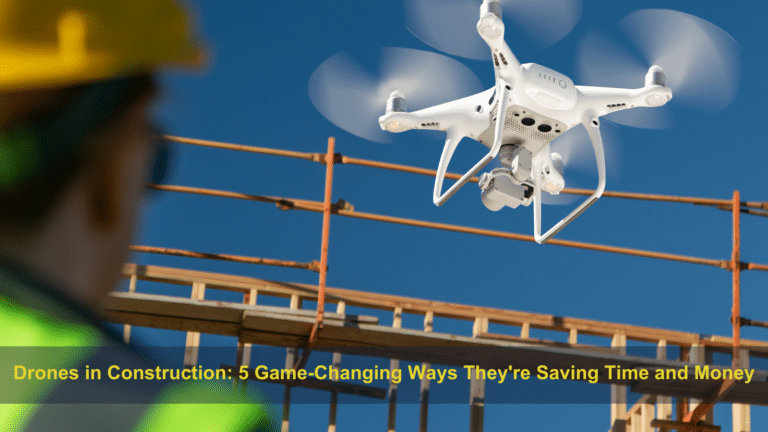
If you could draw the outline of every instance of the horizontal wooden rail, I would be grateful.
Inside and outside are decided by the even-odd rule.
[[[535,328],[566,333],[574,329],[580,334],[610,338],[619,333],[628,335],[626,340],[654,343],[664,340],[670,345],[686,347],[699,343],[728,353],[730,337],[712,336],[704,338],[694,333],[585,319],[509,310],[499,308],[476,306],[346,289],[326,287],[326,303],[344,301],[348,307],[360,307],[369,309],[392,311],[401,307],[402,312],[423,315],[430,311],[437,317],[473,321],[477,318],[486,318],[492,323],[519,327],[525,325]],[[127,279],[134,275],[136,279],[191,286],[193,282],[204,283],[208,289],[219,289],[247,293],[254,289],[261,295],[268,295],[285,298],[298,295],[301,300],[316,300],[318,287],[314,285],[279,282],[249,277],[147,265],[125,264],[122,275]],[[753,356],[768,357],[768,342],[742,340],[742,346],[754,352]]]

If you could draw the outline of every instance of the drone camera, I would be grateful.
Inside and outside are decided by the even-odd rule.
[[[489,173],[485,173],[481,178],[479,184],[481,191],[481,200],[486,207],[492,211],[497,211],[506,206],[513,208],[517,208],[521,204],[525,206],[530,204],[533,191],[533,186],[527,182],[521,182],[516,179],[510,169],[504,168],[496,168]]]

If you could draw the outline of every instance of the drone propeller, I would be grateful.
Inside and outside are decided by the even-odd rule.
[[[481,1],[477,0],[405,0],[405,8],[409,31],[426,44],[449,54],[479,60],[490,59],[489,47],[479,35],[476,29]],[[538,45],[542,47],[551,46],[569,33],[574,27],[581,16],[582,0],[498,0],[503,10],[502,15],[508,30],[520,29]]]
[[[393,134],[381,130],[377,119],[384,114],[387,100],[393,91],[400,91],[408,102],[411,111],[465,97],[482,90],[479,79],[470,69],[457,61],[436,53],[411,49],[390,47],[381,50],[380,74],[378,78],[356,63],[345,53],[336,54],[325,61],[315,70],[309,80],[308,89],[311,102],[321,114],[337,126],[359,137],[382,143],[390,142]]]
[[[685,13],[669,10],[653,9],[635,11],[620,21],[619,27],[626,36],[630,45],[640,54],[640,58],[634,56],[621,46],[597,32],[592,32],[582,40],[579,50],[579,72],[583,84],[605,87],[624,87],[635,88],[641,86],[648,67],[655,64],[661,66],[665,72],[667,86],[673,91],[673,97],[669,104],[659,108],[637,108],[610,114],[605,118],[624,125],[656,129],[672,127],[675,106],[691,107],[708,112],[716,112],[722,110],[734,100],[738,91],[740,66],[739,45],[730,35],[712,23]]]

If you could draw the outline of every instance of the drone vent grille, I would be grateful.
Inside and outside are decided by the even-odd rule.
[[[507,117],[505,120],[505,133],[512,133],[516,135],[521,135],[526,138],[537,142],[541,142],[545,144],[555,137],[550,133],[546,134],[538,132],[535,127],[525,126],[521,124],[517,117]]]

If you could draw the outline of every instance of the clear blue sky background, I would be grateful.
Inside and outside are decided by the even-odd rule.
[[[337,287],[719,335],[730,335],[731,274],[721,269],[333,217],[331,227],[328,284]],[[380,47],[391,46],[435,51],[407,31],[402,6],[398,1],[330,1],[319,2],[191,1],[214,55],[211,67],[204,76],[175,75],[164,78],[169,92],[157,115],[172,134],[183,136],[311,152],[325,152],[327,136],[336,136],[337,152],[352,156],[436,169],[444,133],[423,131],[399,134],[391,145],[368,142],[336,127],[314,109],[306,91],[311,72],[330,56],[345,50],[358,60],[373,62]],[[677,107],[678,125],[670,130],[645,130],[622,126],[613,128],[614,152],[621,155],[610,169],[607,190],[727,198],[738,188],[744,200],[768,201],[764,166],[768,153],[762,132],[765,125],[768,65],[765,48],[768,7],[764,2],[585,0],[582,16],[574,31],[549,49],[538,49],[526,40],[507,40],[521,63],[537,62],[578,80],[575,48],[591,29],[611,30],[620,19],[639,8],[672,8],[704,18],[728,32],[741,46],[742,76],[738,98],[721,113],[709,114]],[[281,211],[267,204],[167,193],[154,200],[145,213],[136,244],[303,261],[319,259],[322,216],[313,213]],[[603,198],[559,234],[559,238],[729,260],[731,251],[731,214],[713,208]],[[341,165],[335,167],[333,199],[344,198],[360,211],[532,234],[532,207],[490,212],[482,205],[475,185],[466,186],[441,208],[431,204],[433,178]],[[313,162],[179,145],[171,183],[258,194],[322,200],[325,167]],[[604,405],[511,406],[488,405],[485,430],[606,430],[609,425],[609,407]],[[137,262],[316,284],[315,272],[139,254],[131,258]],[[768,219],[745,215],[742,219],[742,260],[768,264]],[[386,405],[354,405],[353,397],[340,407],[339,430],[385,429]],[[742,315],[768,321],[766,273],[747,272],[742,275]],[[328,394],[312,393],[323,404],[295,406],[291,414],[296,432],[325,428]],[[469,407],[462,405],[435,405],[430,410],[431,430],[465,430]],[[153,344],[184,345],[184,333],[141,329],[134,334]],[[454,159],[453,171],[473,165],[485,148],[466,140]],[[457,58],[476,73],[486,89],[494,85],[491,62]],[[400,407],[397,430],[417,429],[418,405]],[[471,335],[471,323],[457,324],[437,319],[434,330]],[[140,291],[188,295],[188,290],[140,283]],[[555,222],[571,208],[545,206],[546,224]],[[716,422],[730,431],[730,405],[716,408]],[[753,408],[753,431],[768,424],[767,409]],[[235,346],[235,339],[203,335],[203,344]],[[594,187],[597,177],[570,177],[566,169],[566,183],[575,178],[579,187]],[[743,337],[766,340],[765,330],[744,328]],[[405,327],[421,328],[423,317],[405,316]],[[214,299],[240,301],[236,297],[210,292]],[[534,336],[561,339],[566,336],[534,332]],[[391,316],[381,315],[383,324],[391,323]]]

